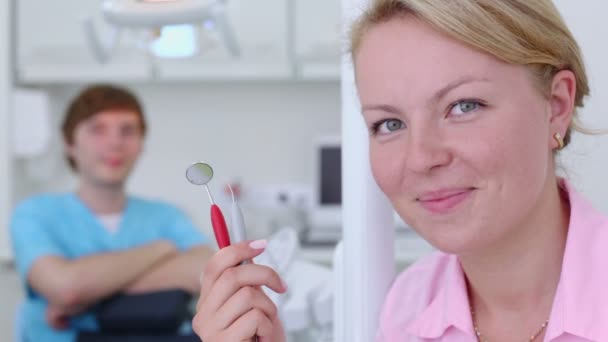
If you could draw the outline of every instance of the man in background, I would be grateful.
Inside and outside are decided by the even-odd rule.
[[[173,206],[162,202],[147,200],[127,195],[125,188],[126,182],[142,150],[146,129],[143,109],[136,97],[125,89],[107,85],[95,85],[84,90],[70,103],[62,128],[68,162],[78,177],[78,185],[74,192],[38,195],[24,201],[15,209],[10,228],[17,269],[27,289],[27,299],[22,311],[26,341],[67,342],[82,340],[83,333],[100,331],[100,325],[94,312],[97,305],[107,299],[119,295],[135,295],[170,290],[180,290],[196,295],[199,289],[199,273],[212,252],[205,238],[183,213]]]

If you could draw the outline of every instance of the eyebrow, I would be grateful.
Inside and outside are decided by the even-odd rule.
[[[361,110],[363,112],[367,111],[374,110],[385,112],[393,114],[399,114],[400,112],[401,111],[397,108],[393,106],[383,104],[385,105],[367,105],[362,107]]]
[[[461,86],[469,83],[482,82],[490,82],[490,79],[486,78],[478,78],[470,76],[466,76],[451,82],[442,88],[433,95],[432,100],[434,102],[439,101],[453,90]]]
[[[490,82],[490,79],[486,78],[478,78],[470,76],[466,76],[449,83],[445,86],[436,92],[431,98],[431,102],[435,102],[440,100],[448,94],[453,90],[461,86],[469,83],[482,82]],[[400,114],[401,111],[396,107],[391,105],[384,104],[372,105],[366,105],[361,108],[362,111],[375,110],[381,111],[393,114]]]

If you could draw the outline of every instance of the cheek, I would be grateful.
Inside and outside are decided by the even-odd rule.
[[[141,138],[142,137],[137,137],[133,136],[135,137],[130,137],[123,140],[123,148],[130,153],[138,153],[142,148],[143,142]]]
[[[529,117],[538,113],[529,113],[523,114],[513,113],[510,119],[495,123],[491,126],[482,131],[484,144],[479,144],[471,158],[476,158],[480,173],[492,180],[500,193],[508,200],[527,192],[531,193],[536,192],[539,185],[544,183],[543,178],[547,173],[548,159],[549,155],[545,138],[543,134],[545,127],[540,116],[537,120]]]
[[[479,140],[473,139],[467,141],[472,144],[467,150],[470,159],[476,160],[476,164],[482,174],[490,173],[490,174],[502,172],[513,165],[511,158],[514,154],[514,147],[511,135],[506,133],[501,129],[492,130],[488,128]]]
[[[99,154],[100,146],[94,140],[85,138],[75,140],[72,150],[73,152],[73,156],[81,160],[87,160],[94,159]]]
[[[542,187],[544,180],[548,173],[549,161],[549,152],[547,148],[546,140],[542,136],[540,129],[535,129],[531,127],[527,127],[521,131],[520,139],[512,142],[510,152],[509,167],[511,180],[518,183],[521,191],[534,191],[534,187]],[[540,189],[535,190],[540,191]]]
[[[401,167],[401,163],[402,157],[387,144],[380,145],[370,141],[370,159],[373,175],[378,185],[385,194],[390,197],[393,192],[399,192],[403,171]]]
[[[127,149],[129,155],[133,157],[137,157],[140,153],[142,150],[143,146],[142,142],[140,138],[136,138],[136,139],[129,140],[126,145],[126,151]]]
[[[89,158],[102,153],[105,149],[107,144],[103,138],[96,136],[83,134],[82,136],[76,138],[75,145],[78,146],[79,153],[85,157]]]

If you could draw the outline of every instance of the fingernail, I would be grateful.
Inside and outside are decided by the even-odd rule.
[[[281,278],[281,283],[284,290],[285,291],[289,290],[288,289],[288,286],[286,282],[282,279]]]
[[[265,240],[255,240],[257,241],[253,241],[248,245],[253,249],[265,249],[267,245],[267,241]]]

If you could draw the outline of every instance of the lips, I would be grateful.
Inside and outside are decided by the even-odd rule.
[[[445,189],[424,193],[417,199],[421,206],[432,213],[439,214],[443,214],[447,213],[469,198],[473,192],[475,188],[459,188],[455,189]]]
[[[122,166],[124,163],[125,162],[121,159],[107,159],[106,161],[105,159],[105,164],[109,166],[110,167],[114,168]]]

